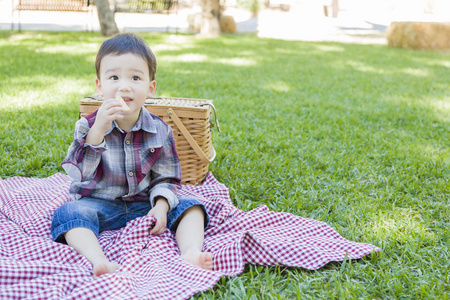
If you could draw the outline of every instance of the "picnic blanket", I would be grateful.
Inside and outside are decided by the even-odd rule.
[[[224,276],[240,275],[246,263],[271,266],[276,265],[306,268],[312,270],[317,269],[332,261],[341,261],[346,258],[357,259],[380,249],[372,245],[350,241],[342,237],[326,223],[286,213],[270,211],[265,205],[247,212],[240,210],[232,204],[227,187],[218,182],[210,172],[202,186],[183,186],[179,194],[195,196],[204,203],[210,215],[210,223],[205,233],[204,251],[213,252],[214,266],[213,271],[204,270],[189,264],[180,258],[174,235],[168,229],[160,236],[149,236],[148,229],[156,222],[153,217],[142,217],[129,222],[125,228],[101,233],[99,240],[108,258],[124,266],[114,273],[93,279],[91,264],[67,245],[56,243],[51,240],[50,227],[53,211],[68,199],[69,177],[60,173],[45,178],[14,177],[0,181],[0,299],[186,299],[196,293],[210,289]]]

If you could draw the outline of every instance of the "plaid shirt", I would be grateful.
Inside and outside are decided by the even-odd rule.
[[[63,161],[61,165],[73,181],[70,188],[71,199],[76,200],[84,196],[108,200],[139,201],[150,201],[154,205],[155,197],[162,196],[167,199],[171,210],[178,205],[176,194],[180,187],[181,175],[181,169],[175,146],[172,130],[169,126],[156,116],[149,113],[144,107],[141,111],[139,118],[131,132],[124,132],[114,121],[109,131],[105,133],[103,142],[98,145],[91,145],[85,142],[85,138],[95,121],[96,112],[76,122],[74,140],[69,148],[67,157]]]

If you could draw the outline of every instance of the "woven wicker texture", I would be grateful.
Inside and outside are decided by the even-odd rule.
[[[172,128],[177,151],[179,158],[182,171],[182,184],[197,185],[202,183],[205,178],[208,171],[209,164],[215,157],[215,151],[211,139],[211,128],[213,125],[211,121],[211,112],[212,100],[180,98],[151,98],[146,101],[145,106],[148,111],[159,117]],[[86,116],[94,112],[102,104],[102,99],[95,95],[80,100],[80,117]],[[177,118],[182,124],[176,124]],[[184,133],[182,127],[185,127]],[[188,141],[191,136],[191,142]]]

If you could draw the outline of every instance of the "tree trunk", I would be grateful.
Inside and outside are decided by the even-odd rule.
[[[338,17],[339,7],[339,1],[337,0],[332,0],[332,16],[333,18],[337,18]]]
[[[220,0],[202,0],[202,22],[200,32],[200,36],[205,37],[215,37],[219,36],[221,32],[220,29],[219,19],[220,15]]]
[[[111,36],[119,33],[119,31],[114,18],[114,13],[110,8],[108,0],[95,0],[95,4],[97,8],[98,16],[101,29],[101,34],[104,36]]]

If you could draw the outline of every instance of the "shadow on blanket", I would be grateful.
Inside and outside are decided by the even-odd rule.
[[[68,199],[69,177],[59,173],[45,179],[17,177],[0,181],[0,299],[31,298],[58,299],[186,299],[196,293],[212,288],[222,276],[235,276],[242,272],[246,263],[264,265],[280,265],[306,268],[312,270],[319,268],[329,262],[345,260],[346,252],[349,259],[357,259],[380,249],[370,244],[358,243],[344,239],[326,223],[286,213],[271,212],[265,205],[246,213],[233,206],[227,188],[216,180],[210,172],[202,186],[183,186],[180,195],[191,195],[204,202],[212,220],[205,234],[204,250],[214,253],[214,271],[207,271],[193,266],[180,259],[174,235],[167,229],[162,236],[148,236],[148,228],[154,224],[154,218],[144,217],[131,221],[124,229],[102,232],[99,241],[109,259],[125,266],[117,271],[94,280],[90,263],[67,245],[52,242],[50,231],[51,218],[54,210]]]

